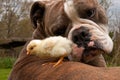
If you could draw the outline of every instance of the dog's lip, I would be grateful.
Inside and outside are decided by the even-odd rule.
[[[78,55],[76,56],[81,57],[82,54],[85,48],[83,47],[79,47],[75,44],[74,43],[72,47],[73,51],[73,55]]]
[[[80,47],[76,44],[74,43],[72,46],[73,51],[73,55],[78,55],[80,57],[84,51],[85,49],[85,47],[84,46],[80,46]],[[88,47],[94,46],[94,42],[92,41],[91,40],[88,44]]]
[[[80,60],[84,51],[84,47],[78,47],[77,44],[73,44],[72,47],[71,60],[77,61],[81,61]]]

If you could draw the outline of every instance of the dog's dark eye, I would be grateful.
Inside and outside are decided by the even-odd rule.
[[[66,35],[65,34],[65,32],[67,27],[63,26],[62,26],[58,28],[54,31],[54,34],[57,36],[61,35],[62,36]]]
[[[92,17],[95,15],[95,9],[89,9],[87,10],[86,11],[87,17],[91,18]]]

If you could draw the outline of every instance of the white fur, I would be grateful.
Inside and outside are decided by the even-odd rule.
[[[29,52],[29,48],[33,45],[36,45],[32,51],[30,51],[30,54],[34,54],[42,58],[53,57],[58,57],[65,56],[69,55],[72,51],[72,42],[66,38],[60,37],[62,36],[59,36],[55,37],[50,37],[43,40],[33,40],[28,44],[27,49]]]

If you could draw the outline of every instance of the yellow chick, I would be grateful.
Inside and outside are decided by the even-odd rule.
[[[56,64],[55,63],[54,67],[61,63],[65,56],[68,56],[72,51],[72,42],[66,38],[59,36],[53,36],[55,37],[50,37],[43,40],[34,40],[30,41],[30,42],[27,46],[27,54],[33,54],[37,56],[39,56],[39,57],[44,59],[45,58],[60,58]]]

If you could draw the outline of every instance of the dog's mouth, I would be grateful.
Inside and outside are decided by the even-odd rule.
[[[87,63],[88,62],[94,60],[94,58],[95,58],[99,55],[105,53],[105,51],[99,48],[93,47],[90,47],[86,48],[82,54],[82,58],[81,56],[80,61]]]
[[[70,56],[69,55],[69,59],[73,60],[74,61],[81,61],[86,63],[90,61],[94,60],[94,58],[95,58],[99,55],[105,53],[105,51],[100,47],[98,47],[98,44],[97,46],[95,41],[90,41],[89,43],[84,46],[82,44],[81,46],[77,44],[73,44],[72,49],[73,47],[73,50]]]

